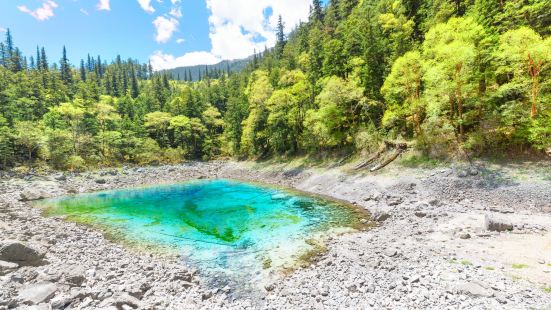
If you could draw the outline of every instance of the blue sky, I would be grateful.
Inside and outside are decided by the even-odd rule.
[[[278,14],[282,15],[289,30],[300,21],[306,21],[311,0],[29,0],[7,1],[0,1],[0,33],[10,28],[16,45],[27,55],[33,55],[37,45],[45,47],[51,61],[60,59],[63,44],[67,46],[68,55],[72,63],[76,64],[89,53],[93,55],[101,55],[103,59],[112,60],[118,53],[124,58],[132,57],[143,62],[150,60],[156,69],[164,69],[178,66],[215,63],[223,59],[231,59],[242,58],[252,54],[255,49],[261,50],[266,46],[273,46],[275,39],[273,32]]]

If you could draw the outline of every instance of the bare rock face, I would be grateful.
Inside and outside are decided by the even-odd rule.
[[[45,263],[43,259],[45,254],[39,250],[23,244],[23,243],[16,241],[4,241],[0,243],[0,260],[17,264],[21,266],[39,266]]]
[[[55,294],[57,290],[57,286],[53,283],[49,282],[40,282],[42,283],[31,284],[24,287],[20,290],[18,296],[18,300],[23,304],[30,305],[34,305],[49,301]]]
[[[513,226],[512,223],[499,219],[485,215],[484,222],[484,228],[489,231],[496,231],[498,232],[509,231],[513,230]]]

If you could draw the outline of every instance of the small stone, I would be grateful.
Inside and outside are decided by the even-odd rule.
[[[418,211],[414,213],[415,215],[416,216],[420,218],[426,217],[427,214],[424,212]]]
[[[10,262],[0,260],[0,276],[3,276],[11,272],[15,271],[19,267],[18,264]]]
[[[102,178],[99,178],[94,181],[98,184],[106,184],[107,182],[106,180]]]
[[[383,222],[390,218],[391,216],[388,212],[381,210],[377,210],[372,212],[372,217],[375,221],[379,222]]]
[[[56,174],[54,177],[55,180],[60,181],[66,181],[67,179],[66,175],[62,173],[58,173],[60,174]]]
[[[265,290],[269,292],[273,291],[275,288],[274,284],[272,283],[268,283],[270,284],[266,284],[264,287]]]
[[[384,254],[389,257],[393,257],[397,255],[398,253],[399,252],[395,249],[393,248],[389,248],[384,251]]]
[[[83,267],[79,266],[69,266],[64,272],[64,278],[65,282],[73,286],[81,286],[82,284],[86,280],[85,276],[86,272]]]
[[[459,238],[462,239],[470,239],[471,237],[472,236],[468,233],[462,233],[464,234],[460,234]]]
[[[474,168],[475,167],[470,167],[468,171],[469,175],[474,176],[478,175],[479,173],[478,169]]]

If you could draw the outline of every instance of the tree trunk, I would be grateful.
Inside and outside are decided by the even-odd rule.
[[[461,78],[460,74],[462,69],[462,64],[460,63],[456,65],[456,83],[457,85],[455,97],[456,97],[458,113],[459,123],[459,128],[460,140],[463,141],[464,134],[463,115],[462,94],[462,87]]]
[[[541,71],[541,67],[542,63],[536,63],[529,53],[528,55],[528,59],[529,73],[531,77],[532,82],[531,93],[531,112],[530,114],[532,119],[535,119],[537,116],[537,100],[539,92],[539,75]]]

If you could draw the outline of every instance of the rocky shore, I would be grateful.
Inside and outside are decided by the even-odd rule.
[[[281,165],[264,165],[229,162],[209,162],[156,167],[111,169],[94,172],[43,175],[5,176],[0,180],[0,309],[255,309],[436,309],[545,309],[551,307],[551,182],[548,176],[517,177],[514,169],[496,169],[483,166],[428,169],[409,169],[396,167],[379,174],[351,172],[345,168],[303,169]],[[53,217],[43,217],[31,202],[38,199],[76,193],[141,185],[178,182],[198,178],[231,178],[284,186],[345,200],[369,211],[379,224],[371,230],[336,236],[327,243],[328,250],[309,266],[272,279],[256,292],[245,295],[235,293],[231,287],[215,287],[195,270],[185,267],[177,256],[151,250],[129,248],[110,240],[91,228]]]

